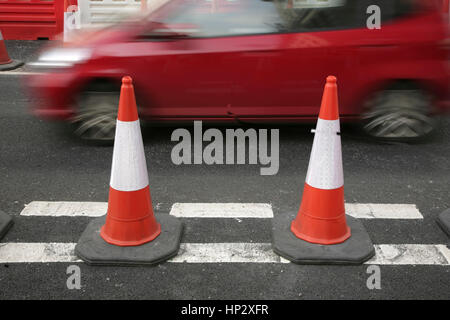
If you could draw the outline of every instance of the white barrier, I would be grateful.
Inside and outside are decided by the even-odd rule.
[[[141,0],[79,0],[79,6],[81,14],[81,23],[82,27],[86,27],[90,26],[93,27],[106,25],[115,23],[130,15],[138,13],[141,11]],[[166,0],[147,0],[147,6],[148,10],[153,10],[168,1]]]

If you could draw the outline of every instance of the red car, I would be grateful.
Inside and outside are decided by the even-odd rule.
[[[190,121],[194,119],[225,122],[279,122],[316,120],[326,75],[334,75],[338,77],[341,120],[361,120],[368,135],[385,139],[409,139],[422,137],[430,133],[436,125],[434,115],[448,108],[449,89],[448,20],[435,1],[399,0],[173,0],[138,21],[130,21],[84,36],[82,40],[62,48],[48,48],[32,66],[46,72],[28,77],[28,84],[40,105],[34,106],[34,112],[41,117],[69,120],[76,124],[75,132],[85,140],[113,140],[120,82],[123,75],[131,75],[134,80],[141,119],[159,121]],[[379,28],[375,25],[378,9],[381,17]]]

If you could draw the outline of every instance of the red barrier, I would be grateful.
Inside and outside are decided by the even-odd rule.
[[[64,0],[0,0],[0,31],[1,29],[5,40],[34,40],[42,38],[45,39],[55,39],[57,35],[63,31],[63,24]]]

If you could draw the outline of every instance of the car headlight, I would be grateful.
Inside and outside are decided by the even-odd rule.
[[[91,50],[84,48],[56,48],[43,52],[39,57],[37,61],[27,64],[33,67],[48,67],[52,68],[65,67],[70,67],[77,63],[83,62],[90,58],[91,54]]]

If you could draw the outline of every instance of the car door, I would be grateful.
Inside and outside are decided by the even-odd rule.
[[[226,117],[237,118],[234,107],[240,108],[246,98],[251,108],[260,104],[255,92],[259,90],[256,71],[262,72],[257,67],[268,62],[259,59],[273,54],[273,49],[282,49],[281,38],[272,36],[278,22],[277,13],[272,1],[249,0],[174,0],[163,17],[156,17],[150,30],[151,34],[143,39],[146,43],[140,44],[145,53],[139,58],[143,60],[141,74],[146,75],[148,79],[143,79],[147,84],[151,107],[146,109],[154,117],[202,117],[215,118]],[[187,26],[190,30],[186,37],[165,37],[155,35],[155,30],[160,29],[171,34],[175,30]]]
[[[231,92],[235,77],[231,68],[233,57],[233,52],[222,50],[210,40],[185,39],[187,40],[178,40],[165,44],[165,49],[158,55],[153,55],[149,60],[148,74],[152,77],[151,84],[148,80],[148,92],[152,105],[149,109],[150,115],[159,117],[196,118],[221,118],[228,117],[227,108],[231,102]]]
[[[242,58],[241,63],[244,67],[245,72],[252,75],[243,86],[236,91],[237,96],[232,107],[233,113],[243,120],[259,120],[265,118],[299,118],[317,116],[319,108],[325,80],[328,75],[335,75],[338,79],[340,97],[346,97],[351,94],[354,78],[354,71],[358,66],[358,61],[355,56],[355,48],[347,44],[347,40],[351,37],[355,10],[354,5],[355,1],[310,1],[305,5],[304,1],[276,0],[272,3],[278,17],[279,29],[272,34],[249,36],[241,44]],[[341,98],[341,113],[345,113],[349,110],[346,104],[347,100]]]
[[[136,51],[145,52],[139,57],[142,79],[146,84],[146,93],[151,105],[146,109],[149,116],[164,118],[193,118],[220,119],[233,117],[229,109],[233,102],[235,86],[245,79],[239,67],[242,48],[235,45],[236,40],[230,32],[233,17],[244,14],[244,9],[247,1],[241,0],[189,0],[185,1],[175,1],[173,6],[163,17],[155,17],[160,20],[151,22],[148,35],[141,36],[137,44],[142,49]]]

